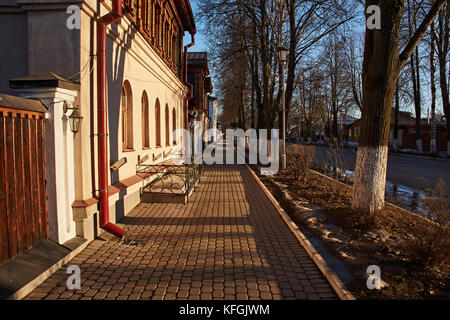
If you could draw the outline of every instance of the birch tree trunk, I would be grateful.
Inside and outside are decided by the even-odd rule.
[[[416,147],[418,154],[422,154],[423,152],[421,120],[421,100],[420,77],[420,73],[418,59],[419,61],[418,51],[416,48],[416,52],[411,58],[411,69],[413,74],[412,78],[413,82],[414,100],[415,110],[415,120],[416,142]]]
[[[411,57],[410,63],[411,65],[411,77],[413,85],[413,91],[415,111],[415,120],[416,142],[416,149],[419,154],[422,154],[423,152],[421,133],[421,99],[420,80],[419,57],[418,49],[416,47],[415,53]],[[416,13],[412,14],[415,9],[413,5],[411,5],[409,0],[408,1],[408,19],[409,33],[411,37],[416,25]]]
[[[259,8],[261,16],[260,39],[261,50],[260,50],[262,69],[263,107],[265,121],[264,128],[271,128],[271,117],[273,112],[272,107],[270,104],[270,87],[271,69],[269,55],[268,23],[266,8],[267,5],[266,0],[259,0]],[[260,129],[263,127],[259,127]]]
[[[387,166],[389,131],[394,90],[398,79],[399,67],[399,56],[398,47],[400,24],[403,11],[403,3],[399,1],[366,1],[366,10],[369,5],[377,5],[381,8],[382,24],[382,30],[366,30],[363,70],[363,104],[361,130],[353,190],[353,201],[352,206],[354,210],[373,213],[384,208],[386,174]]]
[[[430,53],[430,58],[431,92],[432,99],[431,106],[431,131],[430,152],[434,154],[438,152],[437,148],[436,133],[436,93],[437,89],[436,88],[435,75],[436,71],[435,58],[435,41],[433,36],[431,36]],[[434,22],[431,27],[431,34],[435,33],[434,32]]]
[[[439,72],[441,93],[444,113],[446,117],[447,123],[447,136],[448,140],[447,145],[447,152],[450,157],[450,95],[447,79],[447,59],[449,50],[450,28],[450,4],[447,2],[446,9],[441,11],[439,15],[438,21],[439,23],[437,28],[438,33],[437,42],[438,53],[439,67]]]
[[[399,87],[398,82],[395,91],[395,101],[394,120],[394,142],[393,148],[396,153],[399,149],[400,144],[399,137],[399,127],[398,129],[399,123],[399,112],[400,104]]]
[[[366,0],[366,13],[368,7],[372,5],[378,5],[381,10],[381,30],[375,30],[366,29],[363,71],[363,105],[360,144],[358,152],[353,191],[353,199],[352,206],[354,210],[363,213],[372,213],[382,210],[384,206],[389,134],[392,104],[394,91],[401,68],[405,65],[441,8],[448,0],[438,0],[434,2],[426,17],[400,55],[398,50],[400,23],[404,8],[404,0]]]

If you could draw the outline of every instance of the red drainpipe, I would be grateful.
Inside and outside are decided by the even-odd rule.
[[[106,26],[118,20],[122,17],[122,0],[113,0],[113,4],[112,11],[104,16],[97,20],[97,74],[98,118],[98,159],[99,189],[100,217],[100,227],[106,231],[121,239],[124,238],[126,232],[116,225],[110,222],[109,217],[109,194],[108,190],[109,186],[108,177],[108,142],[107,113],[107,84],[106,61]]]
[[[184,49],[184,79],[185,83],[188,87],[189,91],[188,95],[185,99],[184,107],[185,119],[185,129],[189,131],[189,112],[188,108],[189,100],[192,99],[193,95],[193,88],[192,84],[188,83],[188,49],[195,45],[195,37],[196,31],[194,30],[191,34],[192,39],[191,43],[185,46]],[[188,139],[186,139],[185,144],[185,148],[186,150],[190,147],[188,141]],[[187,151],[186,151],[186,155],[188,154]]]

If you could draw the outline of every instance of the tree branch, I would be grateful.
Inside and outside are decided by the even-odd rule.
[[[416,31],[402,52],[399,57],[399,68],[401,69],[407,62],[416,48],[419,44],[426,32],[428,28],[434,20],[437,15],[443,6],[448,0],[436,0],[429,12],[424,19],[422,23]]]

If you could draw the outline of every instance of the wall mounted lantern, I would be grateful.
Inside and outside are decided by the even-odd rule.
[[[81,122],[83,118],[80,113],[79,111],[79,107],[75,108],[71,107],[69,107],[69,103],[65,100],[63,110],[65,115],[69,110],[74,110],[71,116],[69,116],[69,122],[71,130],[74,134],[77,134],[80,130],[81,126]]]

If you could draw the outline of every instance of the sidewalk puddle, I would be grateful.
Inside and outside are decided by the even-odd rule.
[[[425,213],[423,206],[423,202],[426,196],[424,192],[416,188],[410,187],[402,184],[389,181],[386,181],[386,201],[396,205],[404,209],[414,212]],[[345,176],[351,181],[354,177],[354,171],[348,170],[343,170],[338,168],[337,170],[333,167],[327,167],[325,174],[332,177],[336,176],[336,172],[341,175]],[[318,170],[323,173],[323,170]]]

